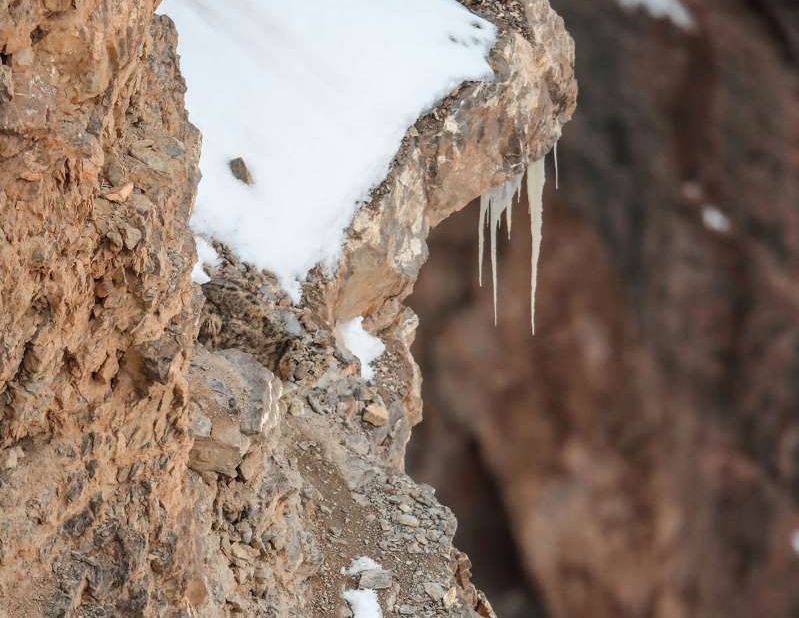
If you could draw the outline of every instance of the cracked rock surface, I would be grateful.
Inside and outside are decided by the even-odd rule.
[[[488,84],[465,84],[409,131],[388,177],[354,219],[336,272],[312,275],[302,304],[292,305],[269,274],[255,271],[218,245],[222,260],[201,290],[189,280],[196,255],[187,226],[198,178],[199,133],[187,122],[171,21],[153,14],[153,3],[135,0],[0,3],[0,430],[0,616],[303,616],[348,616],[343,590],[372,586],[387,616],[493,617],[490,604],[470,582],[469,560],[451,545],[456,523],[430,487],[415,484],[402,470],[411,428],[421,419],[420,374],[409,350],[418,320],[403,304],[425,257],[428,229],[490,187],[501,182],[550,150],[574,107],[573,46],[561,22],[544,0],[508,3],[507,15],[489,2],[472,8],[501,25],[499,40],[491,58],[498,79]],[[387,345],[371,383],[361,379],[357,360],[335,346],[335,325],[358,314]],[[351,577],[341,570],[364,555],[383,566]]]

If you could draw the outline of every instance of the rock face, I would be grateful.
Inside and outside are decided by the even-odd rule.
[[[492,326],[490,290],[478,290],[473,273],[476,209],[461,212],[432,234],[430,261],[424,268],[411,303],[423,322],[415,351],[425,374],[426,421],[411,440],[410,469],[415,477],[441,488],[440,497],[459,514],[464,530],[483,530],[482,540],[457,539],[469,551],[486,544],[484,521],[498,511],[473,504],[475,471],[465,467],[478,454],[498,487],[528,580],[535,582],[549,617],[636,618],[794,616],[798,610],[799,562],[791,541],[799,525],[796,373],[799,336],[796,319],[798,164],[797,155],[797,21],[794,3],[767,0],[745,3],[705,0],[691,3],[698,29],[687,33],[642,12],[624,12],[612,1],[553,0],[576,41],[582,105],[560,143],[560,190],[547,192],[539,299],[540,319],[535,340],[526,337],[529,246],[523,234],[514,238],[501,258],[500,328]],[[499,613],[502,602],[488,591]],[[528,618],[529,611],[505,614]]]
[[[185,375],[196,329],[189,275],[194,247],[186,226],[197,176],[198,134],[186,121],[174,49],[175,35],[168,20],[153,17],[149,3],[46,2],[46,7],[26,2],[0,8],[0,46],[7,93],[0,107],[0,349],[0,447],[5,462],[0,471],[0,607],[6,616],[137,615],[176,606],[182,594],[179,539],[184,504],[180,497],[189,443],[185,430],[187,393]]]
[[[498,79],[492,84],[467,84],[411,129],[388,178],[354,220],[338,271],[329,277],[316,272],[302,305],[292,306],[269,275],[253,271],[220,246],[222,261],[201,293],[189,277],[195,255],[187,224],[198,177],[199,134],[186,120],[171,21],[154,15],[152,1],[48,0],[38,3],[0,3],[0,539],[0,616],[347,616],[342,589],[359,587],[359,579],[341,573],[353,558],[370,555],[385,569],[360,576],[374,583],[385,611],[414,616],[491,617],[491,606],[470,582],[469,559],[452,547],[455,519],[426,486],[416,484],[401,471],[410,429],[421,418],[420,377],[409,350],[418,321],[402,304],[426,255],[425,240],[431,226],[551,148],[574,107],[573,48],[561,22],[544,0],[514,3],[504,12],[491,5],[474,7],[502,27],[492,59]],[[360,378],[356,360],[335,347],[334,327],[358,314],[388,345],[372,384]]]

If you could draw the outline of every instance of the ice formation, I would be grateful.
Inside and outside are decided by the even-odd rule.
[[[490,232],[490,245],[493,291],[494,320],[497,324],[497,275],[496,238],[501,222],[501,216],[505,212],[509,238],[512,224],[512,204],[515,195],[517,200],[521,190],[521,185],[524,173],[522,172],[510,178],[507,182],[488,190],[481,196],[479,222],[479,282],[482,287],[482,270],[484,247],[484,228],[488,225]]]
[[[527,177],[527,188],[531,228],[532,245],[531,264],[531,325],[532,333],[535,334],[535,300],[537,285],[537,274],[540,251],[543,235],[543,192],[545,181],[545,168],[543,158],[531,165],[528,170]]]
[[[191,223],[196,232],[225,243],[244,261],[275,273],[285,290],[297,301],[307,272],[317,264],[334,265],[340,252],[343,234],[358,207],[384,178],[410,124],[464,81],[493,79],[487,58],[496,40],[496,28],[454,0],[254,0],[226,2],[207,0],[164,0],[159,10],[174,19],[179,34],[178,49],[187,86],[186,100],[190,118],[202,131],[203,143],[200,165],[203,174]],[[234,160],[241,169],[238,177],[230,168]]]
[[[497,263],[496,238],[501,222],[502,213],[505,213],[508,234],[510,238],[512,223],[512,210],[514,198],[519,199],[524,172],[513,176],[503,184],[488,190],[481,196],[478,235],[478,245],[479,256],[478,260],[479,282],[482,287],[483,258],[485,239],[485,227],[489,227],[493,293],[494,322],[497,323]],[[532,241],[531,272],[531,322],[533,335],[535,332],[535,296],[537,284],[537,269],[542,239],[543,201],[543,192],[545,180],[545,167],[543,158],[531,164],[527,170],[527,192],[530,212]]]

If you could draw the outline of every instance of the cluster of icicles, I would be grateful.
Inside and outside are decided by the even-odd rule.
[[[520,172],[503,184],[490,189],[481,196],[479,222],[479,282],[482,287],[482,280],[484,244],[484,230],[487,225],[490,230],[490,243],[493,292],[494,320],[497,324],[497,255],[496,242],[502,214],[505,213],[508,237],[510,238],[512,223],[512,210],[514,197],[518,200],[521,194],[521,189],[524,172]],[[545,172],[544,157],[528,166],[526,180],[531,226],[532,245],[531,266],[531,323],[533,335],[535,333],[535,298],[537,283],[537,269],[542,239],[543,195],[545,180]]]

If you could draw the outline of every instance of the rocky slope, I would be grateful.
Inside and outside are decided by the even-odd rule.
[[[487,520],[501,530],[496,504],[476,504],[474,459],[479,457],[507,507],[507,521],[528,582],[534,582],[549,617],[794,617],[799,607],[796,585],[799,562],[791,541],[799,525],[797,435],[797,247],[797,40],[799,29],[795,3],[766,0],[751,3],[708,0],[686,2],[698,23],[695,31],[683,31],[642,11],[624,12],[612,1],[553,0],[576,41],[582,105],[559,144],[561,185],[546,196],[545,234],[539,295],[540,321],[534,341],[526,338],[529,247],[521,234],[503,252],[499,329],[492,328],[490,290],[480,290],[462,265],[476,263],[473,238],[477,211],[463,211],[434,232],[430,256],[411,302],[423,320],[415,351],[425,374],[426,420],[410,443],[413,476],[442,488],[440,495],[462,518],[464,548],[472,552],[489,542]],[[496,608],[513,606],[512,572],[502,581],[489,580],[508,558],[500,555],[485,577]],[[530,616],[536,592],[509,616]],[[499,596],[506,585],[508,605]]]
[[[573,47],[561,21],[543,0],[514,3],[503,13],[493,5],[475,7],[503,28],[491,59],[498,78],[492,84],[466,84],[410,131],[388,178],[353,223],[337,274],[316,273],[300,306],[292,306],[269,275],[252,270],[219,245],[224,259],[202,291],[188,279],[195,253],[187,225],[198,176],[199,135],[186,120],[172,22],[153,15],[153,2],[45,1],[0,4],[0,407],[0,616],[347,616],[342,588],[375,587],[388,615],[492,616],[490,605],[470,582],[468,559],[451,546],[456,523],[428,486],[416,485],[402,471],[405,445],[421,413],[419,373],[409,351],[417,319],[403,304],[426,254],[425,241],[430,227],[550,149],[574,108]],[[360,314],[389,347],[371,385],[359,377],[357,361],[336,347],[335,323]],[[347,577],[340,569],[365,554],[385,568]]]

